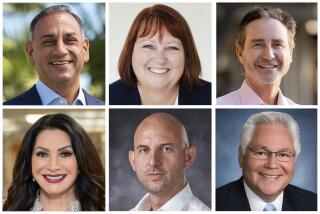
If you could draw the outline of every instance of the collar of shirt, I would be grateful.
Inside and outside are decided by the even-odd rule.
[[[263,211],[263,210],[267,203],[262,200],[256,193],[252,191],[245,181],[244,182],[244,186],[245,190],[249,203],[252,212],[253,211]],[[279,195],[274,201],[270,202],[271,203],[275,206],[277,211],[281,211],[282,210],[283,198],[283,190]]]
[[[244,81],[243,82],[239,90],[239,93],[241,101],[242,104],[255,105],[268,105],[256,94],[254,90],[252,90],[248,84]],[[287,100],[282,93],[280,87],[279,89],[277,103],[277,105],[289,105],[288,101]]]
[[[47,105],[54,100],[58,98],[60,98],[64,105],[67,105],[67,101],[66,99],[62,97],[46,85],[40,80],[38,80],[36,84],[36,86],[37,92],[38,92],[43,105]],[[73,103],[73,105],[86,105],[86,103],[84,93],[80,86],[80,88],[79,92],[77,96],[77,97]]]
[[[192,200],[193,194],[189,185],[190,184],[186,184],[184,188],[168,201],[161,207],[156,211],[181,211],[186,205],[186,203]],[[139,202],[135,208],[132,210],[141,211],[150,211],[151,209],[151,205],[149,197],[149,193],[147,193]]]

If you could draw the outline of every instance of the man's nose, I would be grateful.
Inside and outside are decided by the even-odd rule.
[[[48,168],[50,171],[56,171],[60,169],[60,165],[58,159],[56,157],[52,157],[49,159]]]
[[[263,55],[262,53],[263,58],[267,60],[271,60],[275,58],[275,55],[274,50],[271,45],[266,45],[264,49],[263,50]]]
[[[65,45],[63,40],[61,39],[57,41],[54,51],[54,54],[58,56],[62,56],[67,54],[67,50],[66,45]]]
[[[265,163],[266,167],[271,168],[277,168],[278,166],[278,160],[276,156],[276,153],[271,153],[267,160],[266,165]]]
[[[149,161],[149,165],[152,166],[156,166],[160,164],[160,155],[158,151],[152,151],[154,152],[150,152]]]

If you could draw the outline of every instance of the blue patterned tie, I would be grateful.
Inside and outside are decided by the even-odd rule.
[[[268,204],[267,203],[263,210],[264,211],[276,211],[276,207],[271,203]]]

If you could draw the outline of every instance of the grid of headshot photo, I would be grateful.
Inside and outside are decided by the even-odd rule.
[[[0,3],[2,33],[0,39],[2,73],[0,123],[2,145],[0,155],[0,195],[2,202],[0,213],[30,212],[67,213],[71,212],[140,213],[150,212],[179,213],[184,210],[193,213],[221,213],[261,211],[309,211],[318,212],[318,116],[320,108],[318,104],[318,19],[318,0],[299,1],[295,0],[236,1],[224,0],[121,0],[25,1],[5,0]]]

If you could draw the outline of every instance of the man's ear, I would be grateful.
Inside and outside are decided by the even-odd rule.
[[[193,146],[186,148],[185,153],[185,166],[186,168],[190,167],[195,160],[196,158],[196,148]]]
[[[25,46],[25,48],[28,58],[30,64],[32,65],[36,64],[34,63],[33,50],[34,52],[33,46],[31,41],[28,41]]]
[[[290,60],[289,64],[291,64],[293,55],[293,49],[290,49],[290,57],[289,62]]]
[[[133,170],[136,171],[135,163],[134,156],[134,151],[132,151],[130,150],[128,154],[129,161]]]
[[[238,60],[242,65],[243,63],[243,51],[242,47],[238,44],[236,44],[236,53]]]
[[[84,38],[83,43],[84,58],[85,63],[86,63],[88,62],[90,58],[89,47],[89,40],[86,38]]]
[[[243,165],[243,154],[244,156],[241,146],[239,146],[238,153],[238,162],[241,169]]]

